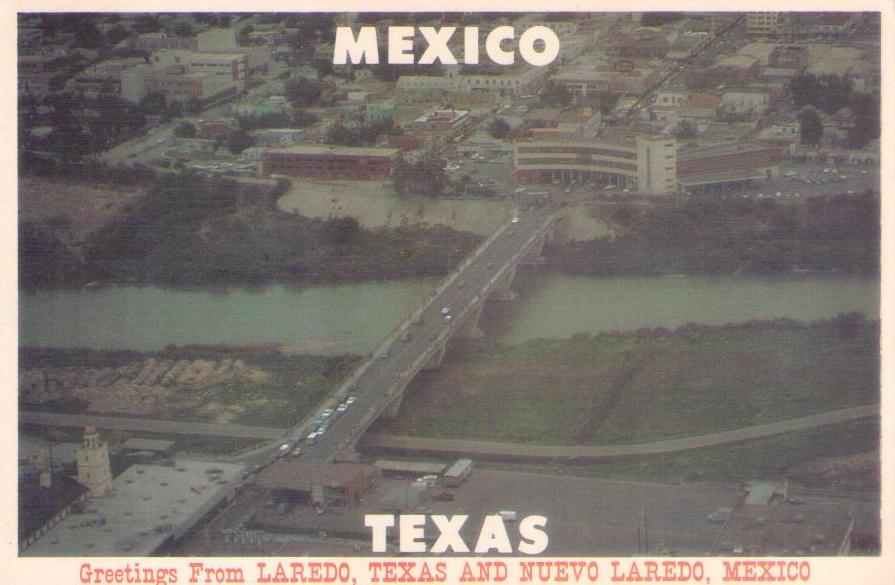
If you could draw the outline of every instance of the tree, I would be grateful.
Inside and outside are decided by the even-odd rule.
[[[254,146],[254,141],[247,131],[242,129],[231,131],[226,140],[226,148],[235,154],[240,153],[247,148]]]
[[[511,130],[509,123],[503,118],[499,117],[495,117],[489,124],[487,128],[488,131],[491,136],[496,139],[502,139],[507,137]]]
[[[360,230],[360,225],[354,217],[347,216],[334,218],[327,220],[324,225],[324,234],[329,242],[336,245],[343,245],[348,243],[356,237]]]
[[[340,123],[336,123],[330,128],[325,137],[324,142],[328,144],[344,146],[360,146],[362,141],[361,135],[358,128],[354,128],[348,127]]]
[[[105,37],[91,20],[81,18],[77,20],[72,32],[74,33],[76,46],[79,48],[83,48],[87,49],[101,47],[104,43]]]
[[[800,126],[800,137],[803,144],[815,145],[819,144],[823,134],[823,125],[820,117],[816,110],[810,107],[805,107],[798,115],[798,119]]]
[[[115,25],[107,31],[105,37],[106,43],[110,46],[114,46],[128,37],[127,29],[120,23]]]
[[[333,64],[330,59],[322,58],[316,58],[312,60],[312,65],[317,71],[318,79],[322,79],[332,74],[333,72]]]
[[[319,117],[312,113],[310,113],[304,110],[295,110],[292,115],[291,124],[292,122],[293,127],[300,128],[305,128],[314,124],[319,121]]]
[[[847,105],[852,92],[852,83],[850,79],[834,75],[825,75],[817,76],[810,74],[794,77],[790,83],[790,91],[795,109],[800,109],[811,104],[825,113],[832,114]]]
[[[880,105],[877,97],[861,93],[854,93],[850,101],[850,107],[854,116],[854,126],[847,135],[845,143],[847,147],[856,149],[865,147],[872,140],[878,139],[880,135]]]
[[[286,81],[285,90],[286,96],[294,107],[299,108],[305,108],[313,106],[317,103],[322,92],[322,85],[320,81],[311,79],[304,77],[299,77],[298,79]]]
[[[251,25],[246,25],[239,28],[236,34],[236,41],[239,46],[247,46],[251,44],[251,39],[250,41],[249,35],[255,31],[255,28]]]
[[[441,195],[449,183],[447,176],[444,171],[445,160],[435,159],[427,161],[421,161],[411,164],[401,159],[396,165],[392,172],[392,183],[394,191],[399,195],[423,193],[433,197]]]
[[[157,14],[142,14],[136,18],[133,25],[133,30],[138,33],[159,32],[162,27]]]
[[[572,93],[564,86],[556,84],[550,84],[541,92],[540,99],[541,104],[546,106],[561,107],[569,105],[573,98]]]
[[[692,120],[686,119],[682,119],[672,131],[672,134],[677,138],[683,140],[687,140],[695,138],[697,135],[697,126]]]
[[[187,138],[194,138],[197,133],[197,129],[192,123],[188,122],[182,122],[176,126],[174,130],[174,135],[178,137]]]

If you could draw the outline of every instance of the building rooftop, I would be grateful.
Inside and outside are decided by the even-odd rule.
[[[381,459],[374,462],[375,467],[385,472],[409,473],[432,474],[440,474],[445,470],[446,465],[442,463],[436,463],[413,461],[404,461]]]
[[[121,449],[128,450],[151,451],[167,451],[172,448],[176,441],[169,440],[153,439],[132,437],[127,439],[120,447]]]
[[[172,466],[150,465],[133,465],[114,479],[112,493],[107,496],[88,500],[82,513],[71,513],[21,554],[27,556],[145,556],[151,554],[170,538],[184,531],[226,494],[240,478],[244,465],[198,461],[178,461]]]
[[[269,153],[285,153],[315,155],[338,155],[353,156],[351,155],[390,157],[397,155],[400,151],[396,148],[374,147],[355,147],[306,145],[304,146],[294,146],[285,148],[271,149]]]
[[[765,150],[771,148],[776,148],[776,146],[755,142],[743,142],[745,143],[727,144],[715,144],[702,146],[682,148],[678,150],[677,159],[679,162],[685,160],[711,155],[721,156],[731,154],[749,152],[759,150]]]

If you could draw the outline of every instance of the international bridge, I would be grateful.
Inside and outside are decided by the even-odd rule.
[[[349,395],[356,397],[354,403],[338,416],[332,415],[326,432],[312,443],[302,444],[302,460],[329,462],[342,453],[350,453],[361,436],[381,416],[394,417],[400,408],[406,388],[420,371],[439,367],[449,344],[458,339],[478,338],[483,334],[479,322],[485,303],[490,300],[504,301],[516,298],[512,288],[517,269],[521,265],[543,263],[542,251],[545,243],[553,237],[557,219],[550,207],[534,207],[518,215],[516,219],[503,225],[462,262],[417,308],[386,337],[364,362],[336,389],[316,414],[328,407],[333,409]],[[314,427],[306,420],[289,430],[288,436],[294,441],[305,437]],[[449,320],[442,313],[444,308],[449,308]]]

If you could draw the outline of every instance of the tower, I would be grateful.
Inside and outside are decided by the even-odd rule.
[[[92,425],[85,426],[83,443],[77,450],[77,466],[79,483],[89,488],[91,497],[102,497],[110,491],[112,483],[111,469],[107,443],[99,438],[96,428]]]

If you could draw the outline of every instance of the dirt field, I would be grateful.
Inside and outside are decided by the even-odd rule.
[[[56,233],[61,239],[73,242],[82,241],[118,215],[126,205],[140,193],[139,189],[126,190],[113,188],[108,186],[96,187],[71,181],[65,182],[33,177],[19,177],[19,211],[20,221],[50,222],[57,225]]]
[[[220,423],[236,422],[266,426],[282,425],[303,417],[354,363],[345,358],[312,356],[286,356],[271,352],[239,353],[211,352],[201,357],[186,355],[159,355],[114,359],[99,353],[84,365],[74,365],[76,357],[48,349],[49,354],[40,358],[42,362],[21,369],[19,382],[20,400],[27,408],[66,412],[86,412]]]
[[[353,216],[364,228],[397,227],[409,225],[445,225],[454,229],[485,235],[491,233],[508,219],[509,207],[505,202],[477,200],[402,198],[393,195],[391,188],[380,183],[344,181],[322,183],[300,182],[279,200],[278,205],[282,210],[299,214],[307,217],[325,219],[344,216]]]

